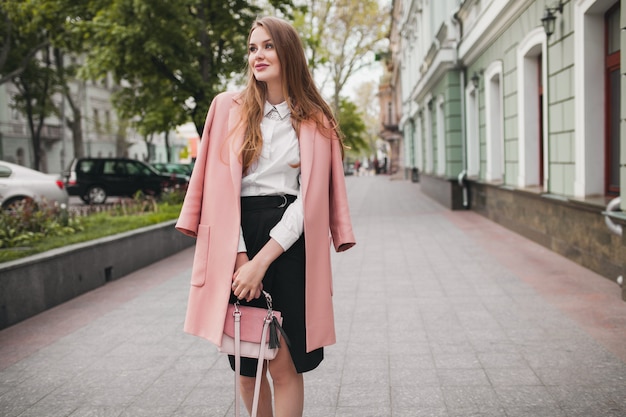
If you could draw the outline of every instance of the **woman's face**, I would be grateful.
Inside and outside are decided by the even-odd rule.
[[[253,72],[255,78],[259,81],[267,83],[268,88],[276,87],[280,87],[281,77],[281,66],[275,48],[274,43],[265,28],[258,27],[253,30],[249,40],[248,59],[248,63]]]

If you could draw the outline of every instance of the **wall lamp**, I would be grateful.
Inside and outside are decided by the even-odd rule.
[[[472,84],[476,90],[479,86],[480,77],[477,72],[474,72],[474,73],[470,80],[471,80]]]
[[[559,0],[558,4],[554,7],[545,7],[544,15],[541,19],[542,24],[545,32],[548,38],[554,33],[555,27],[556,15],[556,11],[562,14],[563,10],[563,5],[562,0]]]

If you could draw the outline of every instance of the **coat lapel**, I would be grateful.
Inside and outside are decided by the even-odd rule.
[[[241,127],[236,131],[234,131],[228,146],[229,151],[228,152],[229,162],[233,184],[235,190],[240,190],[242,175],[242,164],[238,154],[238,152],[243,143],[243,128]],[[239,105],[235,103],[230,109],[228,123],[228,131],[232,132],[235,128],[240,118],[240,109]]]
[[[315,123],[310,121],[301,123],[299,137],[300,154],[301,170],[301,186],[302,190],[301,193],[305,197],[311,177],[312,173],[316,135],[316,130]]]

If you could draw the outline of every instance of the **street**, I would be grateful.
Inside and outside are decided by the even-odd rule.
[[[626,305],[616,284],[470,211],[449,211],[421,193],[419,184],[382,176],[346,177],[357,246],[342,254],[333,253],[335,314],[338,343],[325,349],[325,359],[319,368],[305,375],[305,417],[466,417],[473,416],[514,417],[613,417],[626,416]],[[7,417],[86,417],[233,416],[233,374],[226,361],[209,342],[182,333],[193,253],[193,247],[0,332],[0,415]]]

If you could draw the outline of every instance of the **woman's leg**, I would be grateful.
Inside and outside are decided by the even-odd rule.
[[[270,361],[269,368],[273,383],[274,389],[274,397],[276,417],[301,417],[303,413],[304,399],[304,388],[303,375],[297,372],[294,365],[288,348],[283,344],[274,360]]]
[[[273,417],[272,406],[272,394],[268,379],[267,378],[267,365],[264,365],[263,370],[260,388],[257,417]],[[240,381],[241,396],[247,409],[249,414],[251,415],[254,394],[255,382],[256,377],[251,377],[241,376]]]

